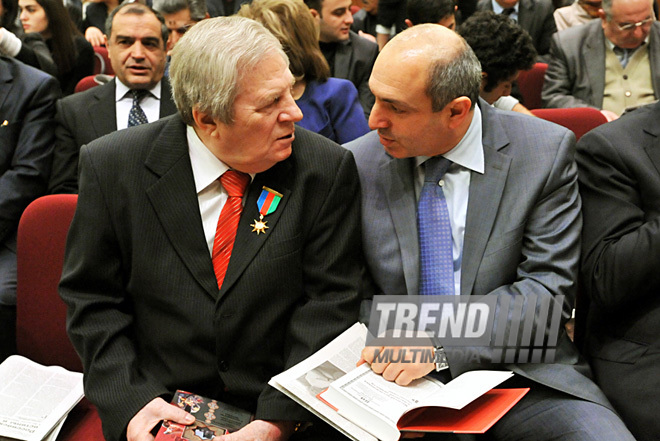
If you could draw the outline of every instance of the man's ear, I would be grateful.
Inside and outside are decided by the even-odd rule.
[[[413,24],[410,19],[405,19],[404,21],[406,25],[408,28],[413,27]]]
[[[311,8],[309,10],[313,17],[316,19],[320,18],[321,17],[320,13],[315,9]]]
[[[210,115],[204,112],[200,111],[197,107],[193,107],[192,112],[192,116],[194,121],[195,127],[198,131],[198,135],[201,138],[213,137],[217,131],[218,127],[218,122]]]
[[[459,127],[465,120],[470,113],[472,106],[472,102],[469,98],[465,96],[460,97],[456,98],[449,103],[446,108],[449,112],[448,119],[449,119],[448,124],[450,129],[454,129]]]

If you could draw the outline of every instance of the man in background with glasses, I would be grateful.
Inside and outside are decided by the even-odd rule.
[[[566,6],[556,9],[553,14],[558,32],[570,27],[588,23],[590,21],[599,18],[599,12],[602,7],[602,0],[577,0],[569,6]]]
[[[544,106],[552,108],[585,107],[596,107],[610,120],[616,119],[625,111],[657,100],[660,92],[660,25],[655,19],[652,0],[603,0],[599,15],[601,19],[559,32],[553,36],[550,52],[551,58],[545,78],[542,94]]]

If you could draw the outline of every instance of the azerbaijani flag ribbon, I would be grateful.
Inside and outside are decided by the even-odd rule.
[[[257,202],[258,207],[260,215],[265,216],[272,213],[276,210],[279,203],[283,195],[276,191],[264,186]]]

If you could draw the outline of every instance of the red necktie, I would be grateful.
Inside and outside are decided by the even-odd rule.
[[[220,178],[221,184],[228,194],[228,199],[223,207],[219,217],[214,241],[213,245],[212,258],[214,269],[219,289],[221,288],[227,269],[234,243],[237,229],[242,209],[242,199],[246,189],[251,180],[250,175],[232,170],[227,170]]]

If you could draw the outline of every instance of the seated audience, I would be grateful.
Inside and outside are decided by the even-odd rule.
[[[0,324],[0,362],[15,352],[16,300],[17,265],[16,258],[16,237],[19,220],[24,210],[32,201],[46,193],[54,142],[55,120],[55,102],[60,94],[58,83],[52,76],[14,59],[0,56]]]
[[[375,99],[369,88],[368,82],[374,62],[378,54],[378,46],[373,42],[361,37],[350,29],[353,19],[350,10],[351,0],[304,0],[320,27],[319,41],[322,52],[330,67],[330,76],[350,80],[357,88],[360,102],[367,118]]]
[[[14,58],[24,63],[37,68],[53,76],[57,75],[57,69],[52,59],[52,56],[41,35],[37,33],[31,33],[26,35],[23,31],[22,26],[18,25],[17,19],[18,13],[18,0],[0,0],[0,55]]]
[[[604,0],[600,14],[601,20],[595,20],[585,25],[569,28],[554,35],[552,41],[551,58],[545,77],[542,93],[543,105],[550,108],[591,107],[599,109],[610,120],[616,119],[627,109],[654,101],[660,97],[660,24],[655,19],[652,0]]]
[[[511,90],[521,71],[531,69],[535,62],[536,52],[529,34],[517,24],[503,15],[488,11],[478,11],[462,24],[459,29],[459,33],[471,47],[481,64],[482,76],[480,95],[485,101],[494,106],[504,110],[511,110],[532,115],[517,99],[511,96]]]
[[[479,99],[482,68],[469,46],[459,35],[441,26],[426,24],[407,29],[386,45],[376,61],[370,81],[376,100],[370,119],[372,132],[345,146],[354,153],[361,182],[363,248],[371,283],[365,283],[367,297],[381,294],[402,296],[449,295],[500,297],[502,302],[521,298],[520,305],[542,320],[536,299],[555,304],[563,313],[555,321],[566,322],[575,292],[580,250],[581,213],[574,156],[575,138],[569,130],[543,120],[493,108]],[[591,378],[590,370],[561,326],[555,344],[547,343],[547,357],[539,363],[529,363],[529,346],[513,344],[507,351],[494,338],[474,346],[457,346],[451,337],[439,337],[429,349],[446,356],[435,361],[399,362],[373,359],[375,350],[391,349],[365,347],[362,354],[374,372],[403,386],[432,372],[447,379],[466,372],[484,369],[511,370],[515,373],[502,387],[526,387],[531,390],[488,431],[485,439],[497,441],[560,441],[635,440]],[[529,332],[526,320],[513,319],[507,307],[495,311],[494,323],[506,323],[509,338]],[[429,327],[438,330],[437,317],[432,312]]]
[[[303,118],[297,125],[320,134],[338,143],[348,142],[369,132],[369,127],[359,102],[356,88],[350,81],[336,78],[329,78],[329,67],[319,48],[318,37],[319,30],[313,17],[302,0],[253,0],[251,4],[242,5],[239,16],[251,18],[261,23],[277,37],[290,61],[290,69],[295,78],[292,94],[303,114]]]
[[[93,46],[103,46],[105,43],[105,37],[103,31],[106,25],[106,21],[110,13],[120,4],[120,0],[98,0],[96,1],[91,1],[86,5],[84,17],[82,26],[84,30],[85,39]]]
[[[454,0],[407,0],[406,17],[405,22],[408,27],[415,25],[426,23],[430,23],[442,25],[452,30],[456,30],[456,15],[457,7]]]
[[[498,14],[503,14],[515,21],[525,30],[529,33],[541,61],[545,60],[550,48],[550,44],[552,36],[556,31],[556,26],[553,14],[555,8],[551,0],[479,0],[477,6],[477,10],[488,10],[493,11]]]
[[[242,17],[220,17],[201,21],[183,36],[173,50],[170,70],[173,94],[179,113],[156,122],[110,134],[81,148],[80,194],[67,245],[60,293],[68,307],[68,333],[84,364],[85,396],[98,408],[106,441],[139,441],[153,439],[152,430],[162,419],[190,425],[195,417],[168,402],[179,388],[251,411],[255,419],[227,438],[235,441],[342,440],[344,435],[318,420],[304,431],[293,432],[314,420],[312,414],[269,385],[270,378],[308,357],[357,321],[362,270],[359,217],[359,181],[352,154],[325,138],[294,125],[302,116],[291,95],[292,75],[279,41],[259,23]],[[278,194],[279,202],[273,212],[257,204],[262,193]]]
[[[164,18],[169,31],[169,37],[167,43],[168,54],[178,41],[190,27],[202,20],[209,17],[206,7],[206,0],[154,0],[153,5],[153,9],[161,13]]]
[[[585,338],[585,350],[597,382],[638,441],[657,441],[660,434],[660,401],[657,396],[660,388],[660,289],[660,156],[658,150],[660,104],[656,103],[638,109],[614,122],[600,126],[582,137],[578,144],[577,157],[579,172],[579,187],[583,204],[581,287],[590,300]]]
[[[556,9],[553,14],[558,32],[570,27],[585,24],[590,21],[599,17],[599,11],[602,6],[602,0],[577,0],[570,5]]]
[[[379,0],[362,0],[363,7],[353,15],[353,22],[350,29],[362,36],[365,34],[371,35],[375,42],[376,34],[377,19]]]
[[[142,123],[155,121],[176,112],[167,78],[163,76],[166,58],[166,44],[168,33],[163,17],[147,6],[137,3],[127,3],[115,9],[108,18],[107,39],[108,54],[116,77],[108,83],[68,97],[57,102],[57,115],[56,144],[53,161],[53,170],[49,186],[49,193],[78,193],[78,159],[81,146],[111,132]]]
[[[92,47],[79,32],[73,23],[61,0],[19,0],[20,18],[25,33],[38,33],[44,38],[57,69],[56,77],[60,83],[63,95],[68,95],[73,93],[76,85],[81,79],[93,73],[94,63],[94,52]]]

